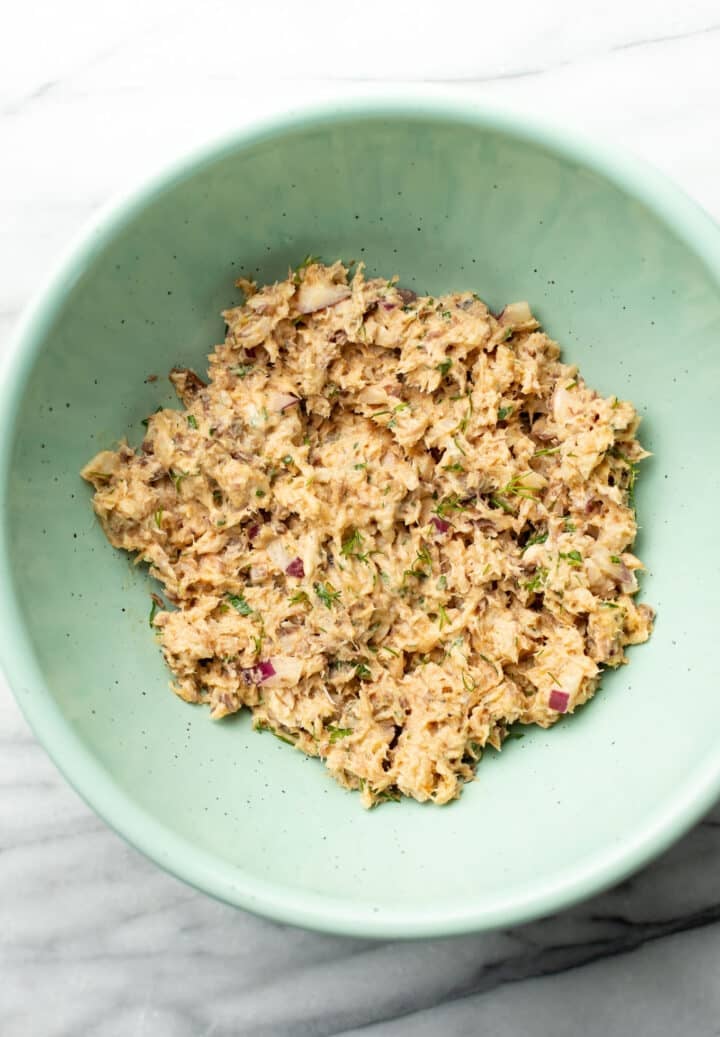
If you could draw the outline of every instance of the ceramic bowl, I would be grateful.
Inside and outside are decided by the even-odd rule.
[[[418,98],[354,103],[299,113],[242,131],[189,156],[102,212],[42,288],[13,341],[0,398],[0,625],[6,674],[35,733],[71,783],[109,824],[163,867],[213,896],[282,921],[340,933],[381,936],[443,935],[514,923],[548,913],[599,890],[637,868],[686,830],[720,792],[720,742],[715,728],[720,658],[715,652],[720,604],[719,469],[720,317],[720,235],[714,224],[676,188],[637,161],[532,122],[463,103]],[[144,415],[175,400],[165,373],[176,363],[204,370],[206,353],[224,336],[220,310],[238,300],[232,281],[243,272],[265,282],[282,276],[308,253],[365,261],[369,269],[422,291],[476,290],[492,307],[525,298],[592,386],[633,400],[643,417],[641,439],[654,456],[643,464],[636,497],[641,529],[637,549],[648,568],[641,596],[659,609],[652,641],[631,651],[631,665],[606,675],[596,699],[549,731],[537,729],[485,758],[460,800],[444,808],[404,801],[364,812],[356,796],[337,787],[320,765],[267,734],[253,733],[247,714],[218,723],[176,698],[148,623],[150,581],[104,539],[78,471],[89,456],[123,436],[138,445]]]

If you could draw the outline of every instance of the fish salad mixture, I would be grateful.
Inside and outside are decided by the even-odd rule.
[[[626,663],[625,647],[648,639],[654,611],[636,602],[638,559],[630,550],[637,532],[632,496],[637,462],[647,456],[636,438],[639,419],[631,403],[595,393],[539,326],[526,303],[510,304],[496,317],[473,292],[422,298],[390,281],[309,259],[284,281],[261,288],[242,279],[246,302],[225,312],[227,338],[210,356],[209,383],[185,368],[169,374],[184,409],[163,409],[149,416],[143,445],[100,452],[81,473],[95,488],[94,509],[111,544],[136,555],[163,586],[167,603],[155,595],[151,620],[181,699],[209,705],[213,719],[251,708],[255,727],[270,730],[308,754],[319,756],[342,786],[360,790],[364,806],[403,795],[442,804],[458,796],[488,744],[499,750],[513,723],[548,726],[589,699],[597,689],[602,668]]]

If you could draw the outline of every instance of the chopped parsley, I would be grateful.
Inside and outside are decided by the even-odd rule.
[[[534,576],[527,582],[523,585],[525,589],[533,593],[539,592],[544,586],[546,582],[548,574],[548,570],[540,566],[536,571]]]
[[[290,604],[311,603],[308,595],[304,590],[299,590],[289,597]]]
[[[314,589],[317,596],[328,609],[332,609],[333,605],[337,603],[342,593],[335,589],[331,583],[327,582],[314,584]]]
[[[294,458],[290,455],[286,455],[282,458],[282,462],[285,466],[289,466],[294,464]]]
[[[157,612],[160,607],[157,600],[153,597],[148,621],[151,628],[154,627],[154,622],[155,616]]]
[[[537,544],[541,544],[546,542],[548,538],[548,531],[536,534],[530,538],[528,540],[523,548],[523,552],[531,546]]]
[[[330,734],[330,742],[334,743],[349,736],[353,733],[352,729],[337,727],[329,724],[327,729]]]
[[[187,417],[187,422],[189,426],[196,430],[198,429],[198,424],[197,420],[194,415],[190,414]]]
[[[241,379],[243,379],[254,370],[254,364],[244,364],[236,367],[231,370],[235,375]]]
[[[443,471],[449,471],[455,473],[463,473],[465,470],[462,464],[455,462],[450,464],[443,466]]]
[[[576,526],[569,517],[564,519],[563,527],[565,532],[575,532],[577,527]]]
[[[157,528],[162,529],[163,509],[157,509],[154,514],[154,520]]]
[[[255,496],[259,498],[261,498],[265,496],[266,495],[266,491],[264,489],[260,488],[255,491]]]
[[[232,595],[228,594],[227,597],[230,605],[236,609],[241,616],[248,616],[252,614],[253,610],[243,595]]]
[[[355,673],[358,678],[362,680],[368,680],[372,678],[372,674],[370,668],[362,660],[355,665]]]
[[[612,563],[620,565],[621,563],[622,565],[622,560],[619,556],[615,555],[611,555],[610,559]]]
[[[446,377],[450,370],[452,366],[452,359],[448,358],[437,365],[436,364],[436,369],[438,370],[442,377]]]
[[[438,620],[439,629],[442,630],[445,626],[449,624],[450,620],[448,615],[443,605],[438,606]]]
[[[566,553],[562,552],[559,553],[560,558],[565,559],[572,567],[580,567],[583,563],[583,559],[581,553],[577,550],[572,550]]]
[[[544,448],[534,452],[533,457],[549,456],[559,452],[561,446],[556,446],[554,447]]]
[[[498,420],[501,421],[505,420],[511,415],[513,411],[513,406],[511,405],[499,407],[497,414]]]

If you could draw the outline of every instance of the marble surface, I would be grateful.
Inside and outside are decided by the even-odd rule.
[[[445,941],[377,943],[322,936],[275,925],[211,901],[162,873],[107,829],[65,784],[34,740],[0,678],[0,1033],[5,1037],[126,1037],[210,1037],[361,1034],[394,1037],[469,1034],[623,1037],[627,1034],[720,1035],[720,808],[646,871],[601,896],[554,917],[508,930]],[[267,0],[263,4],[138,0],[112,5],[41,0],[6,12],[0,46],[0,258],[0,352],[26,298],[79,226],[111,194],[184,149],[250,117],[312,99],[384,90],[383,81],[437,81],[444,90],[548,116],[634,150],[665,170],[719,218],[720,11],[715,0],[658,5],[645,0],[519,2],[494,6],[460,2],[397,4],[367,0],[358,7],[320,1],[303,5]]]

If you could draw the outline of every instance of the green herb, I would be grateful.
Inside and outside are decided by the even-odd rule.
[[[189,476],[189,472],[181,472],[183,471],[176,472],[170,469],[170,476],[175,486],[176,491],[179,495],[182,481]]]
[[[160,529],[162,528],[163,510],[159,509],[154,512],[154,519],[156,526]]]
[[[222,527],[226,525],[228,520],[222,519],[219,520],[217,520],[216,524],[218,527]]]
[[[443,466],[443,471],[449,471],[455,473],[462,473],[465,471],[463,465],[458,462],[454,462],[454,463]]]
[[[303,590],[299,590],[289,597],[289,601],[291,604],[310,603],[309,595]]]
[[[328,725],[327,729],[330,733],[330,742],[334,743],[353,734],[353,729],[342,728],[331,725]]]
[[[342,593],[336,589],[328,582],[323,583],[315,583],[314,588],[316,595],[329,610],[333,605],[337,603]]]
[[[560,445],[555,447],[541,449],[535,452],[532,456],[535,457],[547,456],[552,455],[556,453],[560,450]]]
[[[506,501],[496,495],[492,495],[490,498],[491,503],[496,507],[502,509],[505,513],[514,514],[514,508]]]
[[[522,480],[532,473],[528,472],[520,476],[511,479],[501,491],[502,494],[508,496],[517,496],[526,499],[537,500],[537,492],[534,488],[525,486]]]
[[[609,601],[604,601],[600,603],[602,607],[613,609],[617,609],[620,607],[617,603]]]
[[[290,455],[286,455],[282,458],[282,462],[285,466],[289,466],[294,464],[294,458]]]
[[[565,518],[563,525],[564,531],[569,532],[576,532],[576,526],[570,518]]]
[[[433,510],[439,517],[443,517],[447,514],[456,511],[461,512],[466,510],[465,506],[461,501],[457,494],[452,494],[438,502],[436,506]]]
[[[463,671],[462,676],[463,685],[466,691],[471,692],[475,690],[477,686],[475,682],[473,681],[465,671]]]
[[[230,604],[233,607],[243,616],[248,616],[252,614],[253,610],[243,595],[232,595],[228,594],[227,597]]]
[[[375,795],[376,800],[380,802],[401,802],[401,794],[396,790],[390,789],[386,789],[377,792]]]
[[[446,377],[450,370],[452,366],[453,361],[449,357],[442,362],[435,366],[440,373],[442,377]]]
[[[236,367],[231,370],[235,375],[241,379],[243,379],[250,373],[254,370],[254,364],[244,364]]]
[[[187,422],[189,426],[196,430],[198,429],[198,424],[197,420],[194,415],[190,414],[187,417]]]
[[[565,387],[566,390],[569,390],[577,386],[577,381],[578,380],[574,379],[568,383]]]
[[[492,667],[497,670],[498,668],[496,663],[485,655],[480,652],[480,658],[485,662]]]
[[[514,333],[514,329],[512,327],[508,327],[505,331],[503,336],[500,341],[506,341],[510,339]]]
[[[368,562],[368,555],[361,552],[363,541],[363,537],[359,530],[355,528],[348,539],[343,542],[341,549],[341,554],[345,557],[350,557],[364,562]]]
[[[531,537],[526,543],[523,549],[523,553],[531,546],[537,544],[541,544],[546,542],[548,538],[548,532],[546,532],[537,534]]]
[[[530,581],[527,582],[523,585],[525,589],[533,593],[539,592],[547,580],[548,570],[542,567],[539,567]]]
[[[306,269],[311,265],[321,262],[321,257],[308,254],[299,265],[295,268],[293,281],[297,285],[301,282],[300,273]]]
[[[255,653],[258,657],[261,653],[264,639],[262,634],[258,635],[253,635],[252,639],[254,644]]]
[[[435,587],[439,590],[445,590],[447,587],[447,578],[445,575],[441,575],[438,580]]]
[[[360,661],[355,666],[355,673],[358,678],[362,680],[368,680],[372,678],[372,674],[370,669],[364,662]]]
[[[499,407],[497,415],[499,421],[503,421],[512,414],[513,410],[513,405]]]
[[[432,558],[427,547],[423,546],[420,550],[417,551],[417,558],[419,562],[424,565],[432,566]]]
[[[153,597],[152,601],[151,608],[148,621],[151,628],[154,626],[154,619],[157,612],[160,606],[157,601]]]
[[[452,313],[451,315],[451,311],[447,310],[443,310],[442,313],[443,318],[447,319],[451,319]]]
[[[362,462],[364,463],[357,463],[353,466],[355,470],[363,470],[367,468],[367,462]]]
[[[267,492],[263,489],[258,488],[255,492],[256,497],[261,498],[265,496]]]
[[[445,626],[449,624],[450,620],[444,606],[440,605],[438,608],[438,621],[439,629],[442,630]]]
[[[454,435],[452,438],[453,442],[460,453],[464,456],[466,456],[466,453],[460,444],[457,435]]]
[[[617,564],[622,564],[622,560],[619,556],[613,555],[611,555],[610,559],[612,563]]]
[[[385,645],[381,645],[379,650],[387,651],[392,657],[398,657],[400,653],[394,649],[390,647]]]
[[[566,560],[571,566],[576,567],[582,566],[583,562],[582,556],[578,550],[572,550],[566,553],[560,552],[559,554],[560,558]]]

